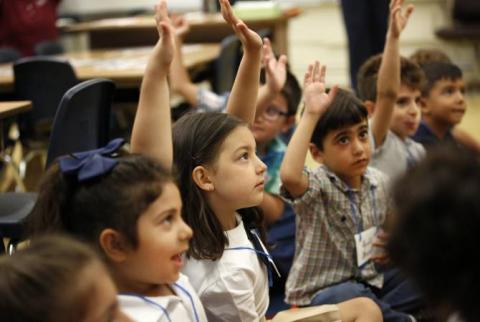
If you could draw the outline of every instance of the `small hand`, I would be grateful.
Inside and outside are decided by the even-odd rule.
[[[175,48],[174,37],[173,38],[174,31],[171,20],[168,16],[167,4],[165,0],[161,0],[158,5],[155,6],[155,17],[157,30],[159,34],[160,39],[157,45],[159,51],[157,58],[161,64],[168,65],[172,62]]]
[[[388,241],[389,237],[388,233],[387,233],[382,230],[380,230],[377,235],[375,240],[372,245],[374,247],[378,248],[378,251],[371,256],[371,260],[377,264],[382,265],[386,265],[390,263],[390,259],[386,250],[385,249],[386,245]]]
[[[286,81],[287,75],[287,58],[284,54],[277,60],[273,52],[270,40],[268,38],[264,38],[263,53],[263,63],[265,67],[266,75],[266,83],[270,92],[275,94],[280,93],[284,86]]]
[[[172,15],[172,22],[174,27],[175,33],[177,37],[183,39],[185,36],[190,30],[190,25],[186,18],[183,16],[176,15]]]
[[[246,24],[235,16],[233,12],[232,8],[228,0],[220,0],[221,9],[221,13],[225,21],[230,24],[235,33],[242,43],[245,52],[254,51],[260,50],[262,46],[262,40],[260,36],[254,31],[248,28]]]
[[[304,89],[305,111],[306,113],[318,115],[323,113],[326,110],[333,100],[337,92],[338,88],[337,86],[333,86],[328,94],[325,91],[325,80],[326,66],[320,64],[317,60],[314,64],[310,64],[304,78]]]
[[[389,28],[391,33],[393,37],[398,38],[407,25],[409,18],[412,13],[414,9],[413,5],[409,4],[404,12],[402,12],[402,5],[405,0],[391,0],[390,5],[390,17]]]

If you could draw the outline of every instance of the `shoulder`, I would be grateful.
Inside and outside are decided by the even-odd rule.
[[[389,181],[389,177],[383,172],[382,171],[375,168],[369,166],[365,172],[365,176],[369,181],[371,185],[376,186],[380,186],[387,185]]]

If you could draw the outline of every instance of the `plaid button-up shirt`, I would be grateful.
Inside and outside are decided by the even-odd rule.
[[[368,167],[363,177],[360,189],[352,189],[337,176],[322,165],[314,171],[305,170],[309,178],[309,185],[307,191],[300,197],[292,199],[286,191],[282,188],[282,196],[294,206],[297,215],[295,259],[286,283],[286,303],[298,305],[308,305],[316,293],[323,288],[352,279],[359,280],[380,288],[383,286],[383,275],[377,272],[372,262],[368,262],[361,268],[357,267],[354,235],[373,226],[381,226],[385,221],[389,208],[389,198],[387,192],[387,176],[375,169]]]

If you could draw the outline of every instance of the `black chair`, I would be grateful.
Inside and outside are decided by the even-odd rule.
[[[0,239],[2,242],[0,249],[0,253],[6,253],[11,255],[15,251],[17,244],[23,239],[23,226],[35,203],[36,199],[36,193],[0,193]],[[4,238],[9,239],[7,247],[4,247]]]
[[[109,135],[110,113],[112,99],[115,89],[115,85],[111,80],[103,79],[93,79],[81,83],[68,90],[63,97],[58,108],[54,121],[48,149],[46,166],[48,167],[57,157],[69,153],[94,149],[108,144]]]
[[[213,75],[212,88],[214,92],[221,94],[227,91],[231,91],[235,78],[240,62],[242,54],[241,53],[241,42],[235,35],[231,35],[224,38],[221,43],[221,48],[219,56],[215,61],[213,67],[214,73]]]
[[[7,63],[15,61],[20,58],[21,58],[21,53],[17,50],[13,48],[9,47],[0,47],[0,63]]]
[[[58,55],[64,53],[64,49],[62,45],[59,42],[55,41],[44,41],[35,45],[34,50],[34,54],[38,56]]]
[[[74,71],[71,65],[66,61],[51,57],[29,57],[18,60],[13,66],[14,74],[15,92],[17,99],[32,100],[32,111],[19,116],[20,138],[23,144],[28,152],[23,159],[19,167],[21,176],[25,178],[26,167],[27,163],[39,154],[42,158],[43,165],[45,165],[45,151],[54,117],[58,106],[65,92],[77,83],[77,79]]]

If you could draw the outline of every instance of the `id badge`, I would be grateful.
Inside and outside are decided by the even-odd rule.
[[[355,234],[355,239],[357,258],[357,266],[360,267],[364,265],[365,263],[369,261],[373,253],[373,247],[372,247],[377,231],[377,227],[374,226],[360,233]]]

